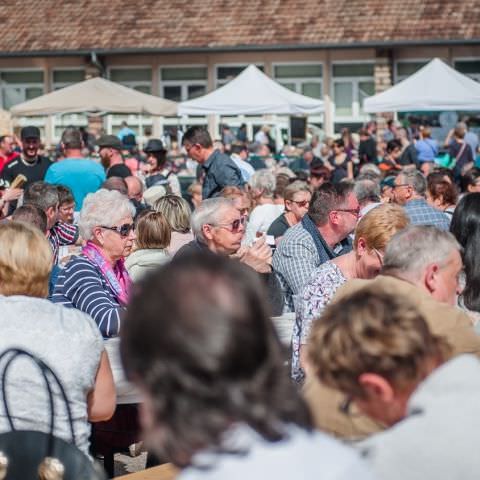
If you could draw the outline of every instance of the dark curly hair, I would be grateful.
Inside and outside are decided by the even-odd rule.
[[[222,434],[234,423],[246,424],[267,440],[274,442],[285,437],[285,424],[295,424],[308,429],[312,427],[310,413],[290,380],[285,362],[286,353],[278,338],[265,303],[266,294],[258,276],[255,272],[237,261],[208,253],[184,255],[146,277],[137,287],[122,326],[121,356],[127,376],[147,392],[151,402],[155,422],[161,432],[161,440],[154,447],[159,454],[178,465],[187,466],[197,450],[209,447],[224,453],[221,441]]]

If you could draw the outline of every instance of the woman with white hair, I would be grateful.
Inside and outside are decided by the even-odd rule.
[[[275,204],[274,199],[274,194],[276,186],[276,179],[274,174],[268,169],[262,169],[255,172],[252,176],[249,181],[250,192],[253,200],[256,206],[251,213],[247,226],[244,243],[249,246],[259,236],[267,232],[270,226],[277,217],[283,213],[284,209],[284,205]]]
[[[61,304],[67,307],[76,308],[90,315],[97,324],[104,338],[117,337],[120,330],[120,315],[127,303],[131,281],[124,264],[124,259],[131,251],[135,239],[133,217],[136,211],[127,197],[118,192],[102,189],[85,197],[79,220],[80,235],[86,242],[81,254],[70,261],[59,276],[52,298],[53,302]]]

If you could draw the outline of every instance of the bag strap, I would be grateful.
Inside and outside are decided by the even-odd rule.
[[[464,141],[455,159],[457,163],[458,161],[462,155],[467,145],[465,141]]]
[[[14,425],[7,400],[6,392],[7,374],[13,362],[19,357],[23,356],[28,358],[34,362],[40,370],[44,380],[48,395],[50,414],[50,425],[49,454],[52,450],[54,434],[55,420],[55,415],[54,400],[51,383],[49,376],[53,379],[54,383],[57,384],[66,407],[68,421],[72,438],[72,442],[76,447],[76,439],[70,403],[65,390],[60,380],[54,371],[44,362],[41,359],[29,352],[19,348],[9,348],[0,355],[0,362],[8,355],[12,355],[6,362],[1,377],[1,385],[5,414],[11,430],[16,431]]]

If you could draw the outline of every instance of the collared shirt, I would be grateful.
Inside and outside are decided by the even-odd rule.
[[[417,199],[408,201],[404,207],[404,209],[413,225],[431,225],[443,230],[449,230],[450,224],[450,219],[442,212],[432,207],[423,199]]]
[[[295,311],[295,301],[296,297],[302,290],[304,286],[309,279],[314,269],[330,259],[344,252],[341,245],[337,246],[333,251],[328,252],[325,250],[320,257],[319,253],[311,235],[303,226],[301,222],[287,230],[279,244],[273,256],[272,264],[285,296],[285,300],[284,313]]]
[[[235,164],[228,155],[222,153],[218,150],[214,150],[214,151],[202,166],[203,170],[205,171],[205,175],[202,192],[203,199],[205,199],[218,196],[222,189],[227,186],[243,186],[244,183],[240,169]]]

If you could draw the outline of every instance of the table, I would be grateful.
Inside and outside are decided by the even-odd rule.
[[[178,473],[178,469],[171,464],[165,464],[160,466],[155,467],[131,474],[125,475],[120,477],[116,477],[116,480],[174,480]]]

